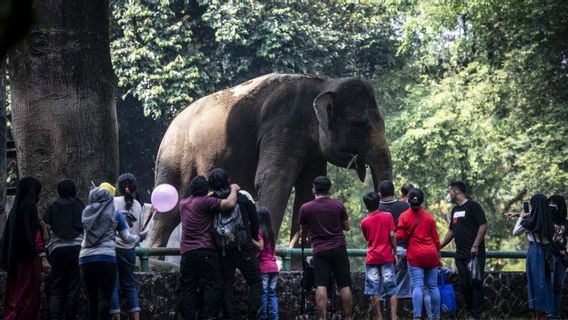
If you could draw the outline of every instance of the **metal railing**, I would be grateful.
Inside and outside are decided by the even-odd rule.
[[[140,260],[140,267],[141,271],[145,272],[149,271],[149,260],[151,256],[180,256],[180,248],[154,248],[136,247],[136,254]],[[282,258],[282,271],[290,271],[293,257],[301,257],[301,249],[297,248],[277,247],[276,250],[276,254]],[[526,252],[516,251],[486,251],[486,258],[509,259],[524,259],[526,256]],[[349,257],[365,257],[367,250],[365,249],[347,249],[347,253]],[[440,255],[444,258],[451,258],[455,257],[455,251],[442,250]],[[308,256],[313,254],[312,249],[304,249],[304,255]]]

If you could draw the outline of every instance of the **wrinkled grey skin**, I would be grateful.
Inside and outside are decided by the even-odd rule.
[[[374,98],[372,87],[366,82],[352,78],[333,79],[315,76],[292,74],[269,74],[202,98],[188,107],[173,120],[162,141],[157,157],[155,171],[155,184],[169,183],[177,188],[181,197],[186,197],[189,181],[198,174],[205,175],[213,168],[219,167],[227,170],[231,180],[250,192],[259,201],[258,206],[266,207],[270,211],[275,233],[278,234],[288,200],[293,187],[295,192],[292,234],[297,230],[298,212],[301,205],[312,199],[312,181],[316,176],[325,175],[327,161],[337,166],[354,168],[363,182],[367,165],[370,169],[376,189],[380,181],[392,178],[391,158],[384,132],[384,123]],[[177,208],[169,212],[156,214],[151,246],[165,246],[173,229],[181,222]]]

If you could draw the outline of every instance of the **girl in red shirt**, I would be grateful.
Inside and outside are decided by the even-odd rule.
[[[419,189],[411,189],[408,194],[408,200],[411,207],[400,215],[397,230],[397,239],[406,241],[407,247],[407,255],[408,267],[411,280],[413,309],[415,319],[421,319],[422,305],[424,300],[426,301],[426,306],[427,314],[429,319],[440,319],[440,297],[437,285],[438,268],[440,265],[440,258],[439,254],[440,246],[440,242],[435,221],[431,215],[422,206],[424,199],[424,193]],[[424,289],[430,297],[430,299],[424,299]]]

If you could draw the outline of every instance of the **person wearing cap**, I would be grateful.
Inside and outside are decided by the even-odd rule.
[[[139,242],[145,239],[147,231],[141,232],[137,235],[130,234],[128,226],[123,215],[115,211],[114,200],[110,191],[99,187],[91,190],[89,194],[89,203],[82,212],[83,239],[79,256],[80,273],[88,297],[88,319],[92,320],[103,319],[111,319],[110,305],[117,272],[116,257],[116,243],[115,239],[117,231],[122,241],[127,244]]]
[[[107,182],[104,182],[100,184],[99,188],[105,189],[106,190],[110,192],[113,197],[115,197],[116,193],[116,188],[111,184]]]

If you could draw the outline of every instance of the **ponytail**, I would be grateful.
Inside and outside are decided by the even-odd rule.
[[[123,195],[125,202],[125,209],[129,210],[133,207],[134,199],[138,200],[142,207],[142,203],[139,196],[137,192],[137,180],[135,176],[129,173],[127,173],[120,175],[117,182],[117,186],[119,195]]]

